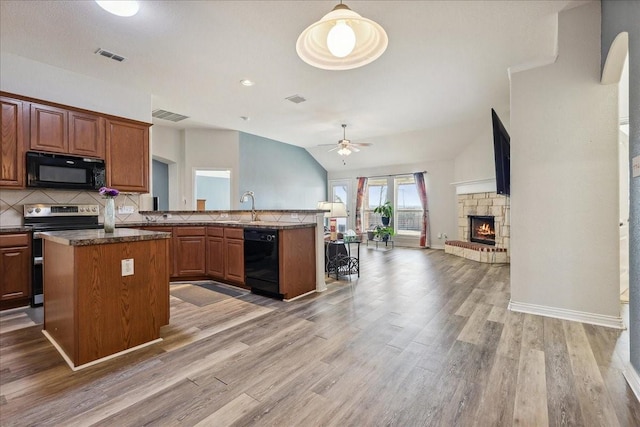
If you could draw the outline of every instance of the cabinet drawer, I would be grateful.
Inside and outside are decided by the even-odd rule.
[[[205,236],[206,234],[206,227],[202,226],[200,227],[175,227],[174,230],[174,235],[177,236]]]
[[[29,244],[30,238],[29,234],[25,233],[23,234],[12,234],[0,235],[0,247],[13,247],[28,246]]]
[[[214,237],[223,237],[224,235],[224,229],[221,227],[207,227],[207,236]]]
[[[240,228],[236,228],[228,227],[224,229],[224,237],[226,238],[239,239],[243,239],[244,237],[244,229]]]

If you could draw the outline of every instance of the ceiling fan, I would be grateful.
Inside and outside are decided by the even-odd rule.
[[[333,148],[329,150],[329,152],[337,150],[338,154],[342,156],[347,156],[351,154],[351,152],[358,152],[361,150],[357,147],[364,147],[371,146],[371,143],[352,143],[350,140],[346,139],[346,124],[342,124],[343,132],[343,139],[338,141],[337,145],[333,144],[320,144],[320,146],[333,146]]]

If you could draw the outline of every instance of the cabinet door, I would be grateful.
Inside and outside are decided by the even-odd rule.
[[[125,121],[108,120],[106,122],[107,147],[106,152],[107,181],[109,187],[116,188],[121,191],[128,191],[145,193],[149,192],[148,178],[149,172],[149,126]]]
[[[76,155],[94,157],[104,159],[105,155],[105,141],[104,118],[95,115],[73,111],[69,111],[69,153]]]
[[[206,252],[205,236],[176,236],[175,256],[176,268],[176,276],[180,277],[199,276],[204,276],[206,272],[206,263],[205,250]]]
[[[19,188],[24,188],[25,182],[25,174],[24,170],[25,160],[24,154],[25,138],[29,131],[24,127],[29,123],[25,114],[25,108],[28,108],[28,103],[18,100],[6,97],[0,97],[1,109],[1,120],[0,168],[0,187]]]
[[[14,299],[30,297],[30,251],[27,245],[22,247],[8,247],[0,248],[0,300],[4,301]]]
[[[30,143],[30,149],[37,151],[44,151],[60,153],[68,153],[68,111],[64,109],[33,103],[30,107],[30,120],[31,124]]]
[[[213,237],[209,236],[207,239],[207,275],[215,278],[224,279],[224,239],[221,237]]]
[[[225,279],[239,283],[244,285],[244,241],[239,239],[225,239]]]

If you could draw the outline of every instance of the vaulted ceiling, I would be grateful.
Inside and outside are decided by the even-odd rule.
[[[374,145],[348,157],[347,166],[352,168],[414,163],[423,160],[451,159],[490,124],[490,107],[508,113],[509,103],[508,67],[525,67],[555,55],[557,12],[585,1],[346,1],[350,8],[384,26],[390,40],[387,50],[378,60],[361,68],[345,71],[329,71],[313,68],[298,58],[294,45],[300,32],[331,10],[338,1],[143,1],[138,15],[126,19],[108,14],[92,1],[1,1],[0,50],[152,94],[153,109],[164,109],[191,117],[177,124],[155,119],[155,125],[238,130],[306,148],[328,171],[346,167],[338,154],[318,145],[335,143],[342,138],[341,123],[347,123],[347,138],[355,142],[370,142]],[[127,58],[119,63],[93,53],[100,47]],[[294,94],[307,100],[298,104],[285,100]],[[241,79],[252,79],[256,84],[250,88],[240,84]]]

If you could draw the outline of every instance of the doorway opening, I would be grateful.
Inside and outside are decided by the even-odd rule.
[[[231,185],[230,181],[231,171],[228,169],[196,169],[194,172],[194,209],[196,208],[195,204],[199,201],[203,206],[204,210],[231,210]]]

